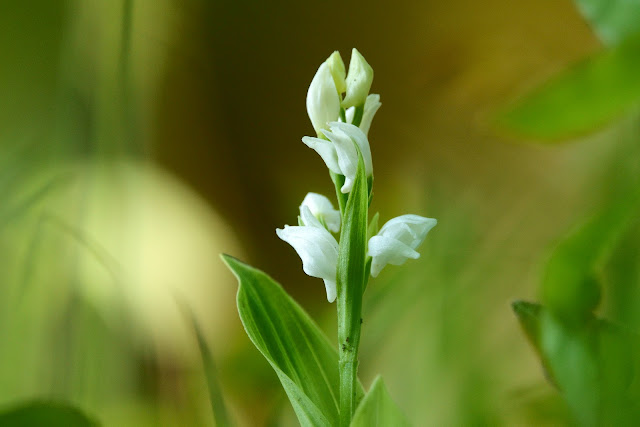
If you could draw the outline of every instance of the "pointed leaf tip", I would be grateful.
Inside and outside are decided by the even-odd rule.
[[[383,381],[381,376],[377,376],[374,381],[370,389],[361,402],[356,411],[353,419],[351,423],[351,427],[358,427],[395,426],[402,427],[411,425],[397,405],[393,401],[390,396]]]

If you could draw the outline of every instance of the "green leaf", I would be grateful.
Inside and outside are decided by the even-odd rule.
[[[278,376],[292,404],[302,426],[332,426],[338,424],[338,355],[336,350],[317,326],[297,303],[274,280],[264,273],[228,255],[222,255],[223,260],[239,280],[237,302],[240,318],[250,339],[271,365]]]
[[[601,52],[561,73],[514,103],[496,116],[496,124],[508,131],[524,136],[544,140],[556,141],[578,136],[598,129],[623,116],[639,105],[640,96],[640,38],[637,37],[626,41],[615,47]]]
[[[209,394],[209,399],[213,413],[215,422],[217,427],[225,427],[233,425],[229,418],[227,409],[224,400],[222,390],[219,383],[217,371],[214,358],[202,332],[199,324],[193,312],[185,306],[185,311],[188,315],[195,332],[201,357],[203,363],[205,378]]]
[[[368,188],[362,156],[358,148],[358,163],[355,180],[346,205],[343,217],[343,224],[341,229],[337,271],[337,286],[338,338],[340,349],[340,426],[348,426],[359,400],[359,391],[357,378],[358,356],[361,328],[362,300],[365,285],[368,214]]]
[[[637,355],[634,351],[632,343],[638,341],[638,337],[602,319],[591,317],[584,323],[578,326],[568,325],[541,305],[519,301],[513,304],[514,311],[539,356],[548,378],[562,393],[567,403],[580,425],[596,425],[604,420],[610,425],[626,425],[631,420],[637,419],[638,411],[637,397],[632,397],[628,389],[632,381],[634,369],[633,362]]]
[[[0,425],[6,427],[27,427],[36,426],[59,427],[92,427],[100,425],[78,409],[68,404],[59,402],[37,401],[31,401],[0,412]]]
[[[382,427],[393,426],[409,426],[410,424],[398,407],[392,400],[387,390],[381,377],[377,376],[370,389],[358,407],[351,424],[351,427],[373,427],[378,426]]]
[[[636,0],[575,0],[576,5],[581,12],[590,23],[601,40],[605,43],[611,45],[618,43],[628,37],[640,32],[640,1]]]
[[[524,332],[527,337],[534,346],[534,347],[539,348],[539,319],[542,308],[540,304],[523,301],[518,301],[512,302],[512,308],[517,317]]]
[[[555,314],[567,320],[579,320],[590,314],[600,301],[600,286],[595,277],[597,269],[636,216],[640,199],[640,191],[611,202],[599,213],[559,243],[553,252],[546,267],[541,288],[541,300]]]

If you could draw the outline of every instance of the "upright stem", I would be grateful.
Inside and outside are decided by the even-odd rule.
[[[360,397],[357,374],[358,366],[358,351],[360,342],[361,326],[362,299],[367,272],[366,259],[367,232],[368,222],[368,188],[362,156],[358,149],[358,165],[353,187],[349,195],[343,210],[337,271],[337,294],[339,362],[340,388],[340,427],[349,427]],[[335,180],[336,192],[341,181]]]
[[[351,286],[343,286],[338,297],[338,326],[339,354],[340,392],[340,427],[348,427],[354,412],[358,404],[358,379],[357,375],[358,365],[358,353],[360,340],[361,326],[361,298],[349,298],[347,289]],[[360,290],[362,286],[353,286]]]

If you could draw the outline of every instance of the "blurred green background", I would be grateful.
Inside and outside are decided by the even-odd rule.
[[[276,376],[246,337],[235,310],[235,281],[217,256],[227,252],[271,274],[335,338],[335,307],[326,303],[322,283],[303,274],[297,254],[275,236],[275,227],[295,223],[298,205],[308,190],[332,195],[333,187],[323,163],[299,140],[313,131],[305,110],[305,92],[319,64],[335,49],[347,60],[351,47],[357,47],[376,71],[372,92],[381,94],[382,106],[369,133],[375,173],[375,197],[371,210],[380,212],[382,221],[409,212],[439,219],[418,260],[385,270],[365,294],[361,376],[365,385],[382,372],[392,396],[415,425],[555,425],[568,422],[568,412],[558,393],[547,383],[535,355],[521,333],[508,303],[517,298],[536,299],[541,270],[552,244],[585,217],[607,203],[638,176],[637,121],[627,117],[598,132],[560,145],[541,145],[498,131],[492,124],[493,113],[518,95],[603,47],[571,1],[467,1],[325,2],[198,0],[48,1],[0,2],[0,178],[0,408],[35,397],[71,401],[107,425],[213,425],[196,338],[179,307],[182,302],[195,313],[217,362],[221,385],[234,420],[240,425],[296,425]],[[638,224],[613,272],[633,290],[606,292],[601,311],[637,330]]]

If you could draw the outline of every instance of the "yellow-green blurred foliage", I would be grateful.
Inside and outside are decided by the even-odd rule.
[[[305,112],[305,92],[319,64],[336,48],[346,55],[356,46],[376,71],[372,91],[381,94],[382,105],[370,132],[375,178],[373,212],[380,211],[382,221],[407,212],[437,218],[439,223],[427,239],[420,260],[386,269],[365,293],[361,375],[365,385],[381,372],[393,397],[416,425],[501,425],[556,424],[566,419],[566,410],[521,333],[508,303],[519,296],[535,299],[543,263],[551,243],[608,198],[614,187],[635,171],[634,124],[624,122],[591,137],[558,146],[537,146],[498,136],[490,126],[492,112],[512,97],[600,47],[597,41],[570,1],[475,1],[317,2],[230,0],[168,0],[60,1],[0,2],[0,188],[4,199],[0,205],[0,407],[31,397],[55,397],[75,402],[108,425],[209,425],[213,423],[193,331],[187,325],[177,304],[184,303],[194,310],[216,357],[226,400],[240,426],[291,423],[289,405],[273,372],[245,337],[235,311],[235,282],[217,256],[228,252],[268,272],[335,337],[335,306],[327,305],[321,281],[305,276],[295,252],[276,238],[274,228],[295,223],[299,203],[308,190],[332,195],[332,184],[320,159],[299,140],[313,131]]]

